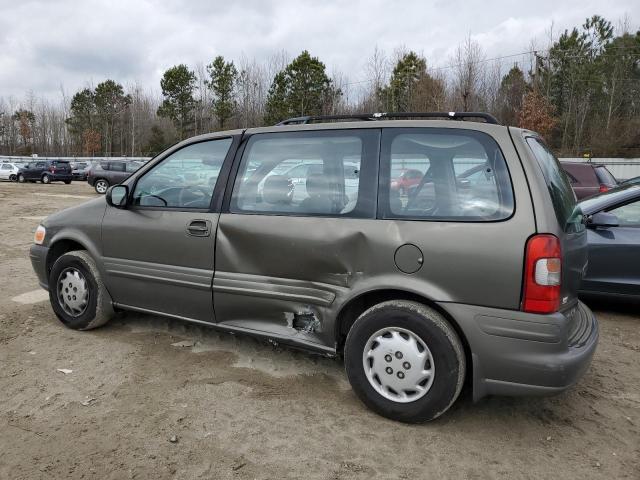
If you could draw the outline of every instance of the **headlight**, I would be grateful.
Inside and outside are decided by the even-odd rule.
[[[44,241],[46,233],[46,230],[44,226],[40,225],[39,225],[36,230],[34,236],[34,240],[35,244],[40,245],[42,245]]]

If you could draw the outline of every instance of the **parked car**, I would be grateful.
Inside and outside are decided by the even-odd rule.
[[[284,162],[266,175],[261,181],[258,186],[258,193],[262,195],[264,184],[268,178],[274,175],[283,175],[291,182],[290,195],[293,202],[298,203],[313,194],[314,184],[314,179],[324,175],[323,163],[317,161],[297,160],[293,160],[289,162]],[[359,178],[359,165],[346,160],[343,165],[345,200],[357,197],[358,184]],[[308,189],[312,190],[311,194]]]
[[[44,185],[56,181],[61,181],[69,185],[73,179],[69,162],[61,160],[38,160],[40,161],[31,162],[22,167],[17,174],[17,181],[21,183],[41,181]]]
[[[71,164],[72,168],[72,172],[73,180],[80,181],[86,181],[90,170],[92,166],[90,162],[75,162]]]
[[[16,164],[12,163],[0,163],[0,180],[16,181],[19,170],[19,168]]]
[[[629,184],[583,201],[580,206],[585,215],[588,228],[588,237],[589,253],[587,271],[580,288],[580,293],[585,296],[593,296],[640,300],[640,185]]]
[[[144,164],[142,162],[134,161],[112,160],[107,160],[96,163],[87,173],[87,180],[89,185],[93,186],[96,192],[104,195],[110,186],[118,184],[122,182],[128,178]]]
[[[409,188],[419,184],[423,176],[423,172],[415,169],[406,169],[402,168],[392,173],[391,188],[393,190],[398,190],[400,195],[404,195],[408,192]]]
[[[578,200],[579,200],[601,193],[605,192],[617,186],[618,182],[608,169],[604,165],[589,163],[562,161],[561,165],[567,175]]]
[[[116,310],[145,312],[298,346],[331,356],[343,355],[348,379],[362,401],[379,414],[405,422],[428,421],[450,408],[468,379],[475,401],[487,395],[541,395],[561,392],[576,382],[588,368],[598,342],[598,324],[592,312],[577,297],[587,256],[586,231],[574,194],[557,160],[535,132],[499,125],[490,114],[415,114],[427,119],[313,123],[334,118],[291,120],[288,125],[213,133],[194,137],[168,149],[102,197],[47,217],[37,229],[30,256],[41,286],[48,289],[53,310],[63,325],[85,331],[106,323]],[[426,172],[412,197],[398,197],[391,188],[392,173],[408,155]],[[291,195],[290,175],[270,174],[284,164],[302,160],[322,164],[322,171],[308,169],[304,199]],[[358,185],[353,197],[346,195],[348,164],[358,167]],[[454,172],[474,169],[475,178],[459,182]],[[419,200],[427,182],[434,188],[429,203]],[[178,173],[188,164],[193,176]],[[436,115],[453,120],[433,120]]]

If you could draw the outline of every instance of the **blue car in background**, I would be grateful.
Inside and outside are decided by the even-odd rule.
[[[580,292],[581,296],[592,296],[634,300],[640,300],[640,184],[631,183],[582,201],[579,205],[583,212],[588,230],[588,261],[587,270],[581,285]]]

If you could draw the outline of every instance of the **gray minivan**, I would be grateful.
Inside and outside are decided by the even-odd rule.
[[[342,117],[301,117],[270,127],[212,133],[192,138],[167,149],[103,197],[49,216],[37,229],[30,256],[41,286],[49,290],[52,309],[65,326],[84,331],[104,324],[116,310],[150,313],[252,335],[334,356],[341,355],[353,390],[367,406],[386,417],[411,423],[436,419],[452,405],[467,380],[475,401],[487,395],[541,395],[559,392],[574,384],[589,366],[599,338],[594,314],[576,297],[586,264],[586,229],[573,192],[555,157],[535,132],[499,125],[491,115],[479,113],[419,114],[367,114],[340,121]],[[419,170],[421,180],[408,191],[391,188],[393,171]],[[296,165],[307,165],[304,182],[287,175]]]

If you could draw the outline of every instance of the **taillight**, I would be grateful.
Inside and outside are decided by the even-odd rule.
[[[604,184],[600,184],[599,188],[599,192],[602,193],[606,192],[610,189],[609,188],[608,186]]]
[[[550,313],[558,311],[560,304],[560,297],[562,261],[560,243],[556,236],[548,234],[539,234],[531,237],[527,242],[526,249],[522,310],[532,313]]]
[[[49,170],[51,173],[55,173],[56,169],[55,166],[51,166],[50,165]]]

